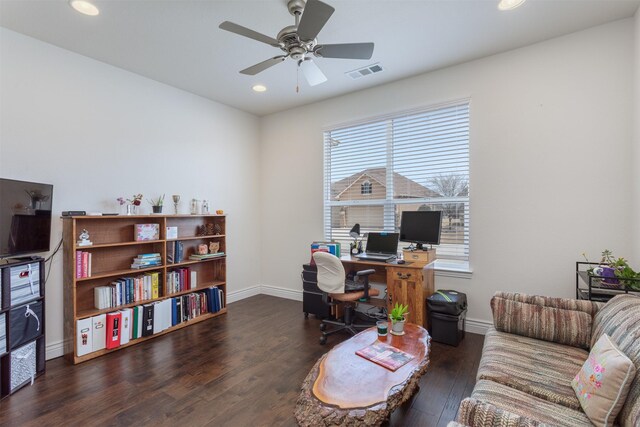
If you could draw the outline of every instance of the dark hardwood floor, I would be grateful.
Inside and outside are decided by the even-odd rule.
[[[47,361],[46,374],[40,377],[33,386],[24,388],[0,403],[0,426],[84,425],[295,426],[293,412],[301,383],[317,359],[346,335],[331,336],[326,346],[318,345],[320,321],[312,317],[304,319],[301,302],[260,295],[230,304],[226,315],[200,323],[106,356],[73,366],[61,358]],[[420,392],[393,413],[389,426],[443,426],[455,418],[459,402],[472,392],[483,343],[483,336],[469,333],[458,348],[432,342],[430,364],[427,374],[422,378]]]

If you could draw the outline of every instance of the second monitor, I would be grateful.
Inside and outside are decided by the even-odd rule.
[[[412,249],[415,242],[417,249],[422,250],[424,244],[432,245],[436,245],[440,244],[441,227],[442,215],[442,211],[403,211],[401,217],[400,236],[399,241],[410,242],[412,245],[405,249]]]

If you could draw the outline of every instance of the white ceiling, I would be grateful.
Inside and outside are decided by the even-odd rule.
[[[84,16],[74,11],[65,0],[0,0],[0,25],[4,27],[135,73],[254,114],[263,115],[370,87],[485,56],[505,51],[633,15],[638,8],[640,0],[529,0],[519,9],[502,13],[496,7],[499,0],[376,0],[323,0],[337,9],[317,38],[320,44],[359,42],[375,42],[372,60],[314,59],[329,79],[326,83],[311,88],[300,74],[300,92],[296,93],[296,63],[290,59],[255,76],[240,75],[237,71],[281,53],[279,49],[217,28],[220,23],[228,20],[273,37],[284,27],[295,23],[286,6],[286,0],[235,1],[193,0],[93,0],[100,10],[98,17]],[[353,80],[343,73],[377,62],[384,66],[385,72]],[[257,82],[269,87],[266,93],[254,93],[251,88]]]

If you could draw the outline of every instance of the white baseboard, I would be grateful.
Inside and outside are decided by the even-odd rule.
[[[303,290],[293,290],[285,288],[278,287],[265,285],[260,285],[261,293],[267,295],[274,296],[287,299],[299,301],[303,300]]]
[[[45,359],[48,360],[63,356],[64,354],[64,345],[62,340],[53,343],[47,344],[45,350]]]
[[[475,319],[471,319],[467,318],[465,322],[465,331],[467,332],[485,335],[489,327],[493,326],[493,323],[487,321]]]
[[[261,294],[261,285],[257,285],[248,288],[236,291],[228,292],[227,297],[227,303],[231,303],[247,298]]]

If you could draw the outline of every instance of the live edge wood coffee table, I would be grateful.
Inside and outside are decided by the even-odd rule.
[[[401,336],[388,335],[379,338],[375,327],[367,329],[338,345],[321,357],[304,380],[294,414],[298,423],[302,426],[320,426],[361,425],[372,426],[379,425],[387,419],[393,410],[409,399],[417,389],[420,377],[425,373],[429,362],[430,337],[424,328],[413,324],[405,324],[405,335]],[[356,354],[357,351],[379,340],[415,356],[412,360],[394,372]]]

